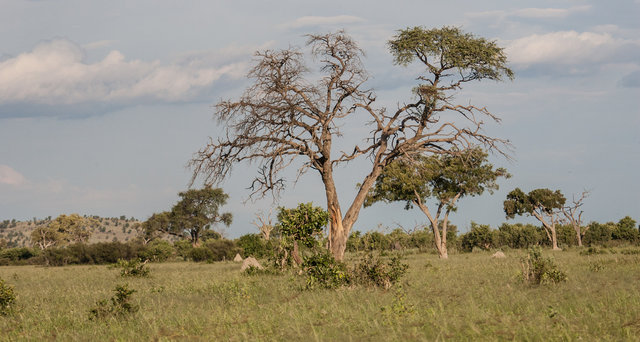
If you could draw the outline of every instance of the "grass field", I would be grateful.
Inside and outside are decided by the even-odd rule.
[[[401,285],[388,290],[358,287],[335,290],[303,290],[304,280],[292,275],[241,275],[238,263],[226,262],[211,264],[184,262],[152,264],[150,278],[121,278],[117,270],[102,266],[43,267],[21,266],[0,267],[0,277],[15,287],[18,305],[13,315],[0,318],[0,340],[28,340],[93,341],[97,340],[280,341],[367,341],[502,340],[551,341],[555,340],[612,341],[640,340],[640,255],[611,254],[583,256],[572,250],[554,253],[546,251],[568,275],[568,281],[554,286],[528,286],[517,281],[522,251],[507,251],[507,259],[491,259],[488,253],[455,254],[444,262],[430,254],[412,254],[405,256],[410,268]],[[99,300],[110,298],[116,285],[125,283],[137,291],[132,297],[141,310],[127,318],[88,319],[90,310]]]

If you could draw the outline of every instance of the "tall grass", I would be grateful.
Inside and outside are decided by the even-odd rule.
[[[360,287],[304,291],[304,280],[293,275],[280,276],[265,274],[246,276],[240,273],[238,264],[226,262],[212,264],[182,263],[152,264],[150,278],[121,278],[118,271],[104,266],[78,266],[51,268],[27,266],[0,267],[0,277],[15,287],[18,305],[13,315],[0,318],[0,340],[173,340],[278,341],[447,340],[521,340],[543,341],[564,340],[637,340],[640,333],[640,255],[626,254],[579,255],[575,250],[559,252],[546,252],[568,276],[568,281],[557,285],[531,286],[520,282],[520,259],[526,251],[507,251],[507,259],[491,259],[489,253],[456,254],[445,262],[430,254],[408,254],[409,269],[400,287],[387,290]],[[134,304],[140,305],[140,311],[128,317],[89,321],[89,311],[99,300],[111,297],[116,286],[124,283],[137,291],[132,295]]]

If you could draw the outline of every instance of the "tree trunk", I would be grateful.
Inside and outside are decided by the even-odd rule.
[[[558,246],[557,239],[557,235],[555,227],[555,224],[551,226],[552,245],[552,249],[555,250],[561,250]]]
[[[582,237],[581,232],[579,227],[577,228],[576,229],[577,245],[580,247],[582,247]]]
[[[299,253],[299,249],[298,244],[296,240],[294,240],[293,243],[293,247],[292,256],[295,262],[298,266],[302,264],[303,262],[303,261]]]

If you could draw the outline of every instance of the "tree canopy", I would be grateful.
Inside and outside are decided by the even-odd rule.
[[[559,190],[554,191],[544,188],[532,190],[526,195],[520,188],[516,188],[509,193],[503,204],[504,210],[506,217],[510,219],[516,216],[525,215],[533,216],[541,222],[554,249],[559,249],[557,243],[557,236],[555,226],[558,220],[557,215],[564,205],[567,200]]]
[[[497,179],[501,177],[511,177],[504,168],[494,169],[492,164],[487,161],[488,154],[480,147],[474,147],[456,154],[446,154],[426,156],[418,156],[412,159],[397,159],[385,168],[370,192],[365,202],[365,207],[379,201],[389,202],[398,201],[406,202],[405,209],[409,209],[416,205],[428,216],[434,235],[434,241],[441,257],[446,258],[446,236],[449,212],[457,210],[457,202],[461,197],[481,195],[486,190],[491,193],[498,188]],[[437,209],[434,216],[426,204],[428,198],[434,198],[437,203]],[[441,213],[444,213],[443,221],[439,221]]]

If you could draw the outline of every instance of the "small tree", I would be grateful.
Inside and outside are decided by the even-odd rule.
[[[228,196],[221,188],[214,188],[207,186],[202,189],[191,189],[187,191],[178,193],[182,199],[176,203],[169,214],[169,225],[165,227],[167,233],[178,236],[182,236],[186,235],[190,237],[193,246],[198,246],[200,238],[205,230],[210,229],[211,225],[222,223],[229,227],[232,221],[232,213],[220,213],[220,207],[226,204]]]
[[[32,232],[31,236],[32,244],[43,249],[54,246],[62,246],[70,243],[87,242],[95,228],[101,226],[98,221],[90,217],[83,217],[77,214],[67,215],[63,214],[51,221],[46,227],[38,227]]]
[[[558,221],[558,213],[564,205],[566,200],[562,193],[558,190],[554,191],[547,189],[536,189],[526,194],[520,189],[516,188],[507,195],[507,199],[504,202],[504,211],[508,219],[513,219],[517,214],[518,216],[526,214],[534,217],[541,222],[549,240],[551,242],[553,250],[561,250],[558,246],[557,239],[556,224]]]
[[[302,259],[300,255],[298,243],[306,247],[311,248],[318,244],[318,238],[321,234],[329,219],[329,215],[326,211],[319,207],[315,207],[310,203],[300,203],[297,208],[291,209],[279,208],[278,219],[278,229],[285,240],[285,244],[289,245],[289,240],[292,247],[291,251],[291,255],[297,265],[302,264]]]
[[[450,212],[457,210],[457,202],[461,197],[481,195],[486,189],[491,193],[499,187],[496,181],[499,177],[511,177],[503,168],[494,169],[492,165],[487,162],[487,153],[478,147],[462,151],[459,155],[439,155],[428,157],[420,156],[413,160],[404,159],[395,161],[387,166],[368,195],[365,206],[369,206],[378,201],[390,202],[395,201],[406,201],[405,209],[411,209],[414,205],[419,207],[429,219],[435,242],[440,258],[448,258],[447,243],[447,232]],[[434,198],[438,206],[434,215],[426,204],[427,198]]]
[[[576,234],[577,242],[578,246],[582,246],[582,238],[589,226],[582,228],[582,217],[583,211],[578,209],[582,207],[584,199],[589,195],[589,191],[584,191],[577,200],[574,195],[571,205],[564,206],[560,209],[565,217],[565,221],[572,226]]]

